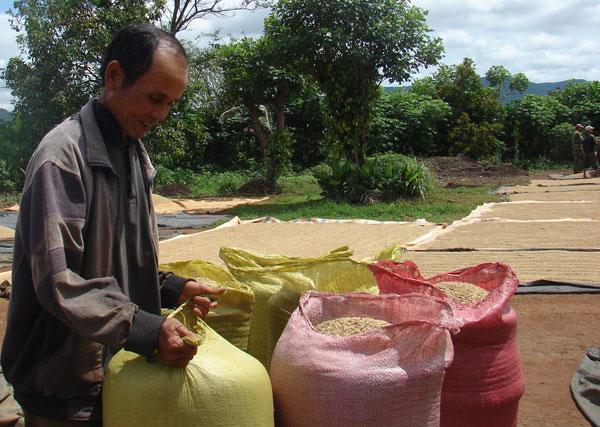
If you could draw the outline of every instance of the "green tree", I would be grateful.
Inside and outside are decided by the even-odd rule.
[[[527,94],[522,99],[511,104],[508,109],[507,124],[513,128],[512,135],[519,135],[512,148],[514,160],[519,160],[543,157],[556,161],[564,160],[565,151],[560,146],[564,146],[570,149],[570,137],[560,142],[551,136],[557,133],[556,126],[567,121],[569,114],[569,109],[553,97]]]
[[[23,122],[19,138],[22,143],[33,147],[45,133],[65,117],[79,109],[93,94],[99,94],[101,83],[98,73],[103,51],[114,33],[125,24],[131,22],[145,22],[158,18],[158,8],[147,6],[144,0],[106,1],[85,1],[81,0],[53,1],[22,0],[14,2],[14,8],[10,11],[12,27],[18,32],[17,42],[21,51],[21,56],[10,59],[3,73],[3,77],[15,100],[14,112]]]
[[[291,158],[291,136],[285,125],[285,106],[290,95],[301,87],[302,81],[296,73],[280,61],[277,51],[268,37],[257,39],[248,38],[220,47],[219,52],[219,62],[222,68],[224,97],[235,105],[233,112],[239,111],[238,104],[243,105],[250,117],[253,131],[256,139],[262,150],[266,179],[274,182]],[[271,111],[275,111],[274,118],[271,117]]]
[[[475,70],[473,60],[469,58],[465,58],[462,63],[454,67],[446,66],[441,66],[433,78],[437,87],[438,96],[452,108],[452,119],[445,128],[441,128],[436,136],[436,147],[439,154],[443,155],[463,153],[477,159],[493,160],[499,157],[503,149],[503,145],[500,139],[504,117],[504,111],[499,101],[499,92],[492,88],[485,88]]]
[[[523,93],[529,85],[529,79],[522,73],[518,73],[513,75],[504,67],[500,65],[492,66],[486,73],[485,77],[492,87],[495,87],[505,98],[515,92]]]
[[[127,24],[149,22],[159,26],[162,21],[165,28],[174,34],[186,28],[193,20],[202,18],[210,14],[224,15],[237,10],[252,9],[257,6],[255,1],[245,0],[230,3],[223,0],[201,0],[168,2],[164,0],[125,0],[119,1],[97,0],[16,0],[10,13],[12,27],[18,32],[17,41],[22,55],[11,59],[1,73],[15,100],[15,115],[20,121],[19,131],[12,143],[25,146],[26,159],[42,136],[60,121],[77,110],[88,100],[102,91],[101,79],[98,73],[104,50],[115,33]],[[199,158],[206,136],[203,127],[198,123],[197,98],[192,92],[206,90],[206,81],[195,80],[206,75],[197,72],[198,62],[192,59],[190,71],[190,83],[183,100],[173,109],[173,117],[156,128],[147,138],[149,151],[168,164],[179,164]],[[191,151],[193,156],[185,155]]]
[[[405,0],[333,0],[325,2],[310,0],[281,0],[272,6],[274,13],[265,20],[265,34],[272,38],[282,52],[286,52],[290,59],[301,72],[314,78],[325,95],[326,121],[329,143],[348,160],[360,165],[364,164],[366,137],[379,94],[379,84],[386,78],[394,82],[404,82],[418,68],[436,64],[442,53],[441,39],[430,37],[426,21],[426,11],[411,5]]]
[[[429,92],[424,83],[414,84],[410,90],[398,90],[382,95],[376,107],[375,117],[371,131],[368,137],[369,155],[390,151],[401,154],[423,156],[428,155],[434,148],[434,138],[439,126],[447,121],[451,116],[451,110],[449,105],[437,97],[435,90]]]
[[[568,84],[563,90],[559,89],[550,93],[549,96],[557,100],[562,104],[570,109],[570,112],[568,120],[573,124],[580,122],[585,125],[590,124],[596,128],[600,128],[600,82],[596,81]]]

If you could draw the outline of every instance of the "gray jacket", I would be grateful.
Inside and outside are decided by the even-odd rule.
[[[159,314],[141,310],[125,293],[113,275],[112,258],[118,209],[118,177],[111,164],[90,101],[79,113],[68,118],[45,136],[34,153],[28,165],[15,237],[13,257],[13,284],[6,332],[2,350],[2,367],[7,380],[14,386],[16,398],[25,410],[50,418],[82,420],[99,417],[101,386],[107,349],[127,348],[150,357],[154,350],[163,319]],[[158,235],[151,190],[155,171],[142,144],[137,140],[137,153],[146,191],[146,195],[138,195],[138,202],[148,202],[150,215],[145,226],[151,232],[154,257],[149,263],[158,263]],[[142,297],[157,302],[156,307],[167,298],[172,306],[182,285],[160,288],[158,276],[155,283],[143,284]]]

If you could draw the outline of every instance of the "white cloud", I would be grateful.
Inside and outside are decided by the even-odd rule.
[[[231,14],[227,17],[211,16],[193,22],[188,29],[179,35],[182,39],[194,41],[203,47],[208,45],[210,39],[202,34],[210,34],[219,30],[219,35],[227,42],[232,37],[240,37],[244,36],[251,37],[259,37],[263,34],[264,26],[264,19],[268,16],[269,11],[265,9],[254,11],[239,11]]]
[[[19,55],[19,50],[16,41],[16,34],[10,26],[9,15],[5,14],[0,14],[0,68],[6,67],[8,60],[11,58]],[[0,78],[0,107],[10,111],[14,110],[11,101],[12,97],[9,90],[5,87],[5,81]]]
[[[473,59],[479,74],[483,74],[493,65],[502,65],[512,73],[524,72],[532,82],[546,82],[567,80],[573,78],[583,78],[589,80],[598,80],[596,58],[599,51],[598,32],[600,25],[600,4],[595,0],[489,0],[485,2],[478,0],[413,0],[412,4],[429,11],[426,24],[433,30],[432,34],[443,38],[445,49],[444,64],[457,65],[465,56]],[[468,38],[463,34],[468,34],[472,41]]]
[[[482,76],[492,65],[502,65],[512,73],[522,72],[533,82],[555,82],[576,78],[599,80],[600,62],[598,55],[600,48],[600,1],[591,0],[412,0],[411,4],[429,11],[426,24],[433,30],[432,35],[443,39],[445,53],[442,62],[451,65],[459,64],[466,57],[473,59],[478,73]],[[195,22],[181,37],[205,47],[210,40],[200,34],[213,32],[220,28],[225,41],[229,40],[228,35],[256,37],[262,35],[264,19],[269,13],[266,9],[254,12],[242,11],[225,18],[211,16]],[[8,15],[0,13],[0,67],[5,66],[8,59],[19,54],[15,39],[15,34],[9,26]],[[6,89],[0,89],[0,107],[11,109],[10,95]],[[430,74],[430,70],[422,75]]]

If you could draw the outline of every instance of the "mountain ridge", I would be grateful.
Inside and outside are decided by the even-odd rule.
[[[559,89],[564,89],[567,85],[575,83],[584,83],[588,81],[581,79],[572,79],[556,82],[550,82],[536,83],[530,82],[528,87],[524,92],[520,93],[516,92],[506,96],[503,101],[508,102],[522,99],[525,95],[530,94],[545,96],[550,92]],[[388,93],[398,90],[408,90],[411,86],[388,86],[383,89]],[[485,77],[480,77],[485,88],[491,86]],[[501,92],[505,95],[508,93],[508,84],[505,84]]]

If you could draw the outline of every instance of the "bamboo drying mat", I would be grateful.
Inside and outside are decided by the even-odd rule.
[[[582,220],[515,221],[507,220],[485,220],[457,221],[428,240],[417,245],[418,249],[487,249],[491,248],[498,249],[581,249],[588,250],[594,248],[600,250],[600,221]]]
[[[354,259],[370,258],[385,249],[396,244],[407,244],[442,227],[429,223],[391,223],[368,224],[357,222],[348,222],[302,223],[285,222],[281,223],[248,223],[180,236],[160,242],[160,263],[166,263],[190,260],[203,260],[219,265],[224,264],[219,257],[220,247],[236,247],[264,254],[277,254],[301,257],[317,257],[343,246],[348,246],[354,250]]]
[[[546,201],[574,201],[578,200],[581,201],[585,200],[590,201],[600,201],[600,191],[598,191],[598,186],[585,191],[581,190],[563,191],[554,191],[556,190],[546,188],[544,192],[526,193],[510,194],[504,197],[509,201],[525,201],[529,200]]]
[[[493,203],[482,205],[469,216],[471,218],[492,219],[497,218],[513,220],[541,220],[564,219],[591,219],[600,220],[600,202],[583,201],[561,202],[517,201],[519,202],[513,202]]]
[[[10,228],[2,226],[0,226],[0,240],[10,240],[14,239],[14,230]]]
[[[560,282],[583,283],[600,283],[600,272],[597,261],[597,255],[571,251],[549,250],[551,251],[480,251],[458,252],[430,252],[410,251],[402,255],[400,261],[410,260],[416,264],[424,277],[428,277],[488,262],[500,262],[510,265],[514,270],[520,282],[528,282],[538,280],[550,280]]]

